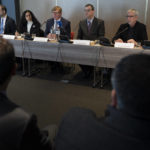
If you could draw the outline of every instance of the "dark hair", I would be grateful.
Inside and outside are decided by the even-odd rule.
[[[112,75],[112,84],[114,89],[116,90],[118,103],[118,107],[126,112],[139,117],[150,117],[150,69],[150,55],[142,54],[135,54],[126,57],[121,60],[116,67]]]
[[[4,5],[0,5],[3,11],[5,11],[5,13],[7,13],[7,9]]]
[[[9,42],[4,39],[0,38],[0,85],[3,85],[8,78],[10,77],[13,66],[14,68],[15,62],[15,54],[13,46]]]
[[[91,4],[86,4],[85,7],[89,7],[89,6],[93,9],[91,10],[95,10],[94,6]]]
[[[28,11],[31,15],[33,23],[38,25],[40,28],[41,24],[40,23],[35,16],[32,11],[28,10],[25,10],[22,15],[19,25],[18,31],[21,33],[25,33],[24,32],[23,30],[26,25],[27,25],[27,21],[25,16]]]

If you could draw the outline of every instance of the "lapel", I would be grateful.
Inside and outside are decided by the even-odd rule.
[[[64,19],[62,18],[61,17],[62,26],[63,28],[64,23]]]
[[[36,27],[34,23],[33,23],[30,30],[30,33],[32,33],[35,28]]]
[[[84,28],[86,31],[87,34],[88,32],[88,28],[87,19],[85,19],[85,21],[83,23]]]
[[[6,28],[9,18],[9,17],[7,15],[5,26]]]
[[[95,17],[94,17],[90,31],[93,32],[97,24],[97,21]]]

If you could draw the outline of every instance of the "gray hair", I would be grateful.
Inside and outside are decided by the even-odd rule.
[[[134,16],[138,16],[139,14],[139,12],[135,9],[131,8],[133,9],[129,9],[127,12],[127,13],[132,12],[136,15]]]

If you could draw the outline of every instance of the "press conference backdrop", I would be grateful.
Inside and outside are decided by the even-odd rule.
[[[110,0],[112,1],[106,0],[41,0],[20,0],[20,4],[21,12],[22,12],[27,9],[29,9],[33,11],[41,23],[51,17],[51,10],[53,6],[58,5],[62,7],[63,9],[63,16],[72,22],[72,31],[74,31],[77,35],[78,24],[80,20],[84,18],[84,8],[85,4],[90,3],[94,5],[96,10],[95,11],[95,15],[99,18],[103,19],[105,21],[106,33],[106,37],[110,38],[111,39],[115,33],[121,23],[125,23],[126,21],[126,11],[131,8],[134,8],[138,10],[140,14],[139,16],[139,20],[147,25],[148,35],[149,33],[149,40],[150,38],[150,19],[147,18],[150,18],[150,0],[122,0]],[[45,27],[45,25],[43,25],[43,30]]]

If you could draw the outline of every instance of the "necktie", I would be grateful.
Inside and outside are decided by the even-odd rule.
[[[0,32],[0,34],[3,34],[4,31],[3,22],[4,21],[2,17],[1,21]]]
[[[90,33],[91,25],[92,25],[90,21],[88,21],[88,33]]]

